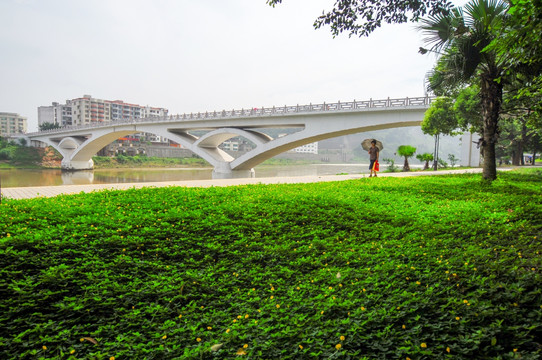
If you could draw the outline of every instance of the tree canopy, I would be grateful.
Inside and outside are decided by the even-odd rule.
[[[422,130],[425,134],[433,135],[434,136],[439,134],[450,135],[455,135],[458,133],[455,131],[458,127],[458,123],[453,110],[454,104],[453,99],[446,97],[439,97],[432,102],[429,109],[425,113],[421,126]]]
[[[416,158],[421,162],[425,162],[423,170],[425,170],[429,168],[429,162],[434,160],[434,158],[433,154],[429,153],[422,153],[424,154],[420,154],[416,155]]]
[[[408,158],[412,157],[415,153],[416,152],[416,148],[412,146],[408,145],[400,145],[397,150],[397,154],[404,157],[405,161],[403,167],[403,171],[410,171],[410,167],[409,165]]]
[[[318,29],[324,26],[330,26],[333,36],[337,36],[343,32],[349,33],[349,36],[367,36],[384,23],[404,23],[410,21],[416,22],[425,15],[435,15],[439,13],[445,13],[453,6],[451,2],[446,0],[404,0],[400,1],[394,0],[336,0],[334,7],[328,11],[324,11],[321,16],[316,19],[313,26]],[[272,6],[282,3],[282,0],[267,0],[267,3]]]
[[[43,131],[47,130],[56,129],[61,127],[60,125],[56,123],[44,122],[38,126],[39,130],[39,131]]]

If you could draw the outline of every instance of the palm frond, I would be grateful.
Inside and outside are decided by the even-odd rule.
[[[424,42],[430,46],[431,51],[439,53],[454,38],[457,27],[462,24],[462,16],[460,8],[453,8],[449,14],[438,13],[421,20],[421,25],[416,28],[425,36]]]

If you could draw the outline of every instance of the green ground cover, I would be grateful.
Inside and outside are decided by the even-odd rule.
[[[237,186],[224,188],[163,188],[104,192],[27,200],[3,200],[0,207],[0,359],[229,359],[233,358],[274,359],[539,359],[542,355],[542,292],[541,287],[542,171],[505,172],[490,186],[480,183],[480,175],[449,175],[425,177],[384,178],[310,184]]]

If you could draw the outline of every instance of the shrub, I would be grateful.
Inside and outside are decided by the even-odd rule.
[[[448,163],[443,160],[444,159],[438,159],[438,167],[441,168],[446,168],[448,167]]]
[[[398,167],[395,164],[395,160],[391,158],[384,158],[386,159],[382,159],[388,164],[387,167],[387,171],[392,172],[396,172],[398,171]]]
[[[448,154],[448,159],[450,162],[450,166],[453,168],[458,161],[459,159],[453,154]]]
[[[1,149],[0,150],[0,160],[10,160],[14,158],[15,150],[16,152],[16,147],[10,146],[8,146]]]
[[[117,162],[120,164],[124,164],[128,162],[130,157],[120,154],[115,157]]]

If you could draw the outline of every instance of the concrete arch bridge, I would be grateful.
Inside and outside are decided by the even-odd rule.
[[[142,132],[155,134],[180,144],[213,165],[213,178],[254,177],[254,166],[276,155],[303,145],[330,138],[356,133],[398,127],[419,126],[431,102],[431,97],[406,98],[329,103],[264,108],[178,115],[158,118],[143,118],[67,127],[28,134],[23,136],[31,146],[37,146],[42,143],[52,146],[63,156],[62,170],[84,170],[93,169],[92,157],[101,149],[121,137]],[[256,145],[254,149],[238,157],[234,158],[219,148],[220,144],[236,136],[244,137]],[[260,131],[268,128],[294,128],[299,131],[274,139]],[[191,133],[202,129],[206,133],[198,137]]]

